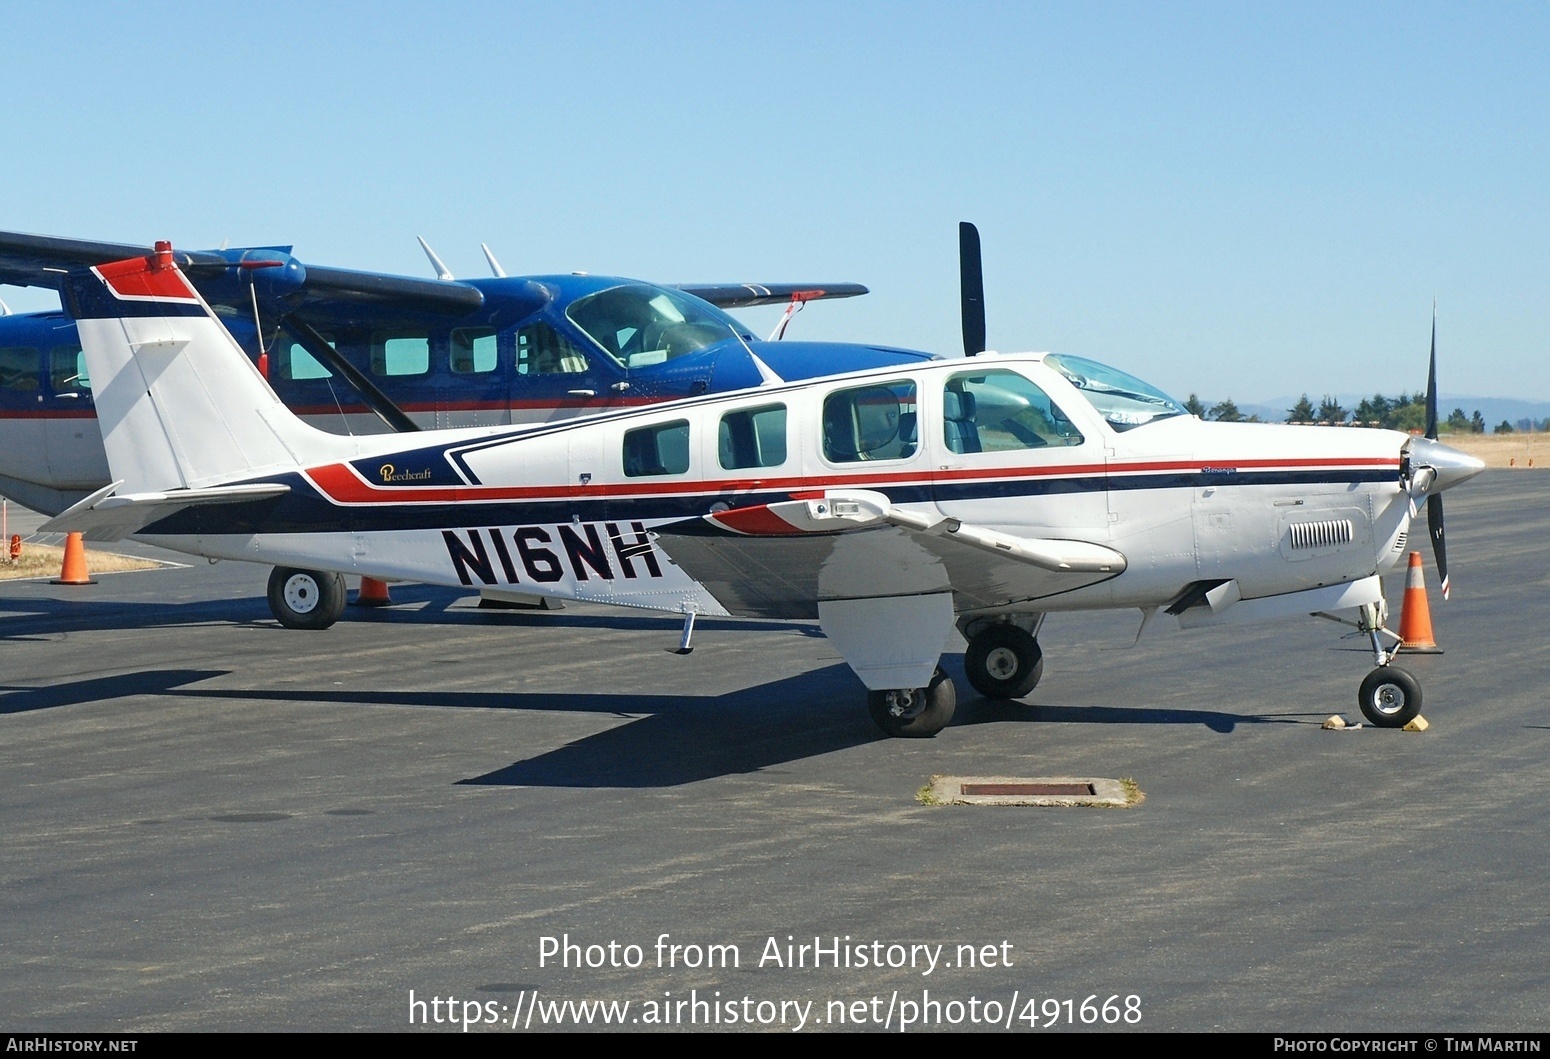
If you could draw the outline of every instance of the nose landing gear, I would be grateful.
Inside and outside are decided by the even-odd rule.
[[[1356,623],[1325,612],[1319,615],[1346,624],[1352,624],[1369,637],[1377,666],[1362,680],[1358,693],[1358,705],[1365,718],[1376,727],[1401,728],[1416,718],[1421,711],[1422,695],[1419,681],[1408,671],[1392,664],[1402,640],[1398,635],[1386,628],[1387,606],[1382,600],[1360,606]],[[1385,648],[1384,637],[1393,640],[1393,646]]]

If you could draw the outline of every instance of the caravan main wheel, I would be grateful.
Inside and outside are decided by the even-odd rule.
[[[267,598],[274,617],[286,628],[318,630],[328,628],[340,618],[346,605],[347,589],[342,574],[290,568],[276,567],[269,576]]]

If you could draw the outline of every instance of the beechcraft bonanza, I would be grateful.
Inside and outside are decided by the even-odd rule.
[[[534,423],[751,386],[772,375],[792,381],[837,371],[920,361],[926,354],[853,344],[776,341],[795,311],[809,301],[865,295],[866,287],[854,283],[662,285],[591,275],[507,277],[486,247],[494,278],[456,281],[429,247],[425,248],[440,278],[431,280],[305,265],[285,247],[179,252],[178,263],[286,404],[315,426],[341,433]],[[110,480],[75,322],[57,311],[0,316],[0,492],[47,514],[55,514]],[[58,288],[70,269],[149,254],[150,248],[0,232],[0,283]],[[758,341],[724,309],[784,303],[788,310],[769,341]]]
[[[1442,576],[1440,492],[1479,473],[1481,463],[1434,440],[1387,431],[1201,422],[1147,383],[1092,361],[1057,354],[989,355],[882,367],[797,383],[781,382],[541,426],[434,430],[411,435],[339,436],[308,427],[282,404],[180,268],[167,243],[153,253],[70,273],[62,287],[82,338],[113,481],[44,526],[110,541],[126,535],[190,554],[273,564],[268,601],[282,625],[319,630],[339,618],[346,597],[343,574],[505,590],[680,614],[686,651],[697,614],[816,620],[864,684],[873,719],[891,736],[932,736],[949,722],[957,694],[938,661],[955,628],[968,640],[965,669],[973,687],[990,698],[1026,695],[1043,672],[1037,633],[1050,611],[1122,608],[1174,615],[1184,627],[1302,613],[1352,620],[1369,637],[1378,666],[1361,682],[1360,708],[1376,725],[1402,726],[1420,711],[1420,686],[1392,662],[1399,637],[1388,631],[1380,577],[1402,557],[1417,504],[1428,502]],[[981,293],[965,281],[965,343],[974,354],[985,344]]]

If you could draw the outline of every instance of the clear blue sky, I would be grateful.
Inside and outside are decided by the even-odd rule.
[[[290,242],[304,261],[427,276],[414,235],[424,235],[458,274],[482,275],[481,240],[490,243],[510,273],[587,270],[663,280],[856,280],[874,288],[867,298],[807,309],[791,333],[957,352],[956,222],[974,219],[984,235],[990,344],[997,349],[1055,349],[1107,359],[1175,392],[1248,402],[1307,392],[1399,392],[1423,385],[1432,298],[1437,297],[1444,392],[1550,400],[1550,6],[1539,4],[572,3],[300,4],[9,4],[0,10],[0,229],[192,247]],[[42,295],[2,288],[16,310],[52,304]]]

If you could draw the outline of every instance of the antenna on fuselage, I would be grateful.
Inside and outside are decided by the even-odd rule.
[[[437,279],[444,281],[453,281],[455,277],[422,237],[418,236],[416,238],[437,274]]]
[[[496,278],[507,278],[507,274],[495,257],[487,244],[481,243],[481,248],[493,273]]]

